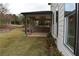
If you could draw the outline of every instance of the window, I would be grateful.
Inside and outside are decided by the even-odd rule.
[[[64,41],[65,44],[73,53],[75,48],[74,45],[75,47],[75,41],[76,37],[75,39],[76,35],[75,37],[76,33],[76,18],[75,17],[76,13],[76,9],[75,4],[71,3],[67,3],[66,5],[65,3],[65,13],[64,11],[65,15],[64,13],[65,17],[65,22],[66,20],[65,24],[66,22],[65,26],[66,24],[65,29],[65,35],[66,33],[65,37],[65,41],[64,39],[65,43]]]
[[[57,38],[58,36],[58,11],[56,11],[56,18],[57,30]]]
[[[64,36],[64,42],[67,48],[68,46],[69,50],[70,50],[77,56],[79,56],[79,3],[73,3],[75,4],[69,3],[71,4],[65,4],[65,13],[64,11],[65,15],[64,13],[65,19],[65,24],[64,22],[65,26],[64,26],[65,28],[64,33],[65,31]]]

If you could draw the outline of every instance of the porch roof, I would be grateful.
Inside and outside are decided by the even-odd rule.
[[[20,14],[23,14],[24,16],[27,15],[28,17],[28,15],[32,16],[33,15],[51,15],[52,13],[52,11],[36,11],[34,12],[24,12]]]

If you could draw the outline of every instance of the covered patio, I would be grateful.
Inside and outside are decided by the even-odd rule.
[[[52,17],[52,12],[50,11],[37,11],[35,12],[26,12],[22,13],[24,16],[24,20],[23,18],[25,27],[25,32],[27,35],[28,36],[39,36],[44,37],[42,36],[47,36],[47,33],[49,33],[51,28],[51,26],[52,22],[51,24],[52,20],[51,17],[52,19],[51,15]]]

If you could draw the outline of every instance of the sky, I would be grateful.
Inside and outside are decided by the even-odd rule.
[[[15,14],[19,14],[23,12],[37,11],[39,11],[50,10],[50,6],[48,4],[48,0],[0,0],[0,3],[6,4],[6,7],[9,9],[10,13]]]
[[[66,3],[65,6],[65,11],[71,11],[75,10],[75,4],[73,3]]]

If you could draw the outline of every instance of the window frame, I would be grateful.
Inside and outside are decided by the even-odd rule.
[[[75,40],[74,45],[74,49],[70,48],[70,47],[67,43],[67,37],[68,31],[67,33],[68,29],[68,17],[72,15],[73,13],[67,16],[64,16],[64,44],[68,49],[70,51],[72,51],[70,52],[76,55],[75,51],[76,47],[75,49],[76,45],[76,34],[77,30],[76,32],[77,27],[76,29],[77,16],[76,14],[78,13],[76,11],[75,13],[75,37],[74,42]],[[75,10],[77,11],[77,6],[76,8],[77,4],[76,6],[77,3],[73,3],[75,4]],[[64,5],[64,10],[65,8],[65,3]],[[65,13],[65,10],[64,11]]]
[[[68,17],[72,15],[73,15],[73,13],[71,14],[66,17],[65,18],[65,38],[64,43],[68,48],[68,50],[69,48],[71,52],[74,53],[74,49],[73,49],[67,44],[67,40],[68,28]],[[76,24],[75,23],[75,25],[76,25]],[[76,30],[76,29],[75,28],[75,30]],[[75,32],[75,34],[76,34],[76,33]],[[75,37],[76,37],[76,36],[75,35]],[[74,39],[74,41],[75,41],[75,40]],[[74,44],[75,44],[75,43],[74,42]]]
[[[77,18],[76,23],[76,38],[75,45],[75,49],[74,52],[75,50],[74,54],[77,56],[79,56],[79,16],[78,18],[79,14],[79,3],[76,3],[76,20]]]
[[[59,14],[58,13],[60,12],[56,11],[56,21],[57,29],[56,27],[57,31],[57,38],[58,36],[58,18]]]

